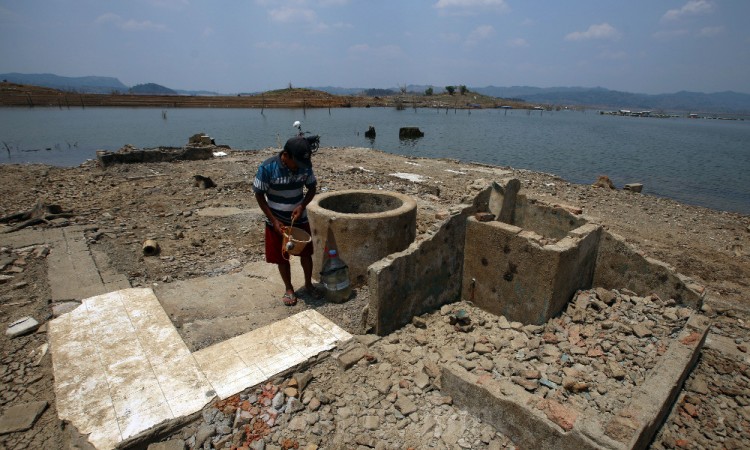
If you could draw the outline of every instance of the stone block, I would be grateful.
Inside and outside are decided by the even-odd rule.
[[[643,184],[639,183],[629,183],[631,184],[627,184],[622,188],[625,190],[637,193],[641,193],[643,189]]]
[[[20,431],[24,431],[30,429],[48,406],[47,401],[35,401],[35,402],[20,404],[9,407],[0,418],[0,435]]]

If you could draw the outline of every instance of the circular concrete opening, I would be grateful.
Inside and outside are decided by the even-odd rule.
[[[321,208],[329,210],[335,213],[356,214],[381,213],[397,209],[403,205],[403,200],[390,194],[385,194],[378,192],[356,191],[346,193],[334,194],[321,199],[318,203]]]
[[[347,190],[320,194],[307,207],[315,249],[313,277],[317,278],[324,262],[326,247],[338,248],[340,257],[348,264],[352,283],[358,285],[366,283],[368,266],[388,255],[406,249],[416,238],[416,201],[411,197],[395,192],[372,190]]]

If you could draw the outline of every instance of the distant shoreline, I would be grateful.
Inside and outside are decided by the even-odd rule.
[[[261,109],[285,108],[296,109],[319,108],[380,107],[392,107],[400,109],[421,108],[454,109],[498,108],[506,106],[518,109],[533,109],[535,105],[485,96],[473,93],[465,95],[457,94],[420,95],[411,93],[380,97],[341,95],[335,95],[316,90],[295,88],[277,90],[253,95],[211,96],[154,95],[113,93],[107,94],[81,93],[62,91],[50,88],[10,83],[0,83],[0,106],[15,107],[55,107],[60,108],[103,107],[192,108],[246,108]]]

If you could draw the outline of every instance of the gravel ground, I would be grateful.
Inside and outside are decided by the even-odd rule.
[[[37,226],[91,225],[90,244],[108,255],[114,268],[127,275],[134,287],[220,273],[232,258],[244,263],[263,260],[262,220],[201,217],[195,211],[212,206],[255,208],[251,187],[257,165],[277,150],[233,152],[227,157],[204,161],[123,165],[101,170],[93,161],[71,169],[36,165],[2,165],[0,173],[6,182],[0,188],[0,216],[30,209],[38,200],[59,205],[74,215]],[[747,354],[750,292],[750,216],[700,208],[648,195],[571,184],[553,175],[444,159],[407,158],[361,148],[322,148],[314,159],[320,190],[385,189],[413,195],[418,201],[418,240],[451,207],[469,199],[492,180],[514,176],[522,181],[522,192],[544,203],[576,205],[650,256],[664,261],[707,287],[707,304],[703,312],[713,321],[711,332],[731,338],[741,354]],[[382,347],[413,343],[427,332],[423,350],[447,340],[448,336],[430,334],[444,327],[439,321],[425,330],[410,325],[372,345],[378,360],[361,362],[344,372],[334,359],[325,359],[304,371],[313,377],[298,399],[305,408],[294,414],[283,413],[265,437],[269,448],[284,447],[284,439],[327,448],[424,447],[502,448],[513,444],[455,406],[436,389],[424,366],[428,358],[400,350],[394,354],[410,358],[392,359]],[[35,400],[47,401],[49,405],[30,431],[0,435],[0,448],[67,448],[69,435],[56,417],[50,356],[42,351],[46,338],[43,325],[51,316],[44,250],[4,247],[0,237],[1,274],[13,277],[0,284],[0,322],[5,327],[23,316],[33,316],[43,324],[38,333],[11,339],[3,334],[0,355],[0,414],[11,406]],[[712,350],[705,350],[653,448],[747,448],[750,444],[749,375],[746,361]],[[541,396],[557,392],[607,411],[623,395],[606,370],[591,363],[583,374],[591,400],[554,382],[567,374],[544,367],[517,367],[499,355],[513,347],[499,349],[476,338],[473,343],[492,347],[493,358],[467,349],[468,335],[463,337],[463,362],[493,363],[491,369],[530,385],[544,378],[558,387],[536,386]],[[637,309],[618,313],[622,318],[672,307],[675,314],[660,312],[652,319],[657,326],[648,339],[668,339],[670,328],[681,325],[683,311],[667,299],[649,300],[648,293],[626,294],[613,304]],[[658,341],[641,346],[636,334],[629,334],[621,342],[599,345],[607,360],[618,353],[641,359],[625,372],[624,382],[637,383],[641,369],[646,370],[660,350]],[[361,310],[369,294],[362,288],[355,301],[340,305],[318,305],[318,310],[352,333],[361,333]],[[288,387],[290,376],[242,394],[253,404]],[[158,239],[165,257],[144,259],[139,249],[145,238]],[[392,394],[404,391],[417,410],[404,415]],[[204,190],[193,184],[193,175],[210,176],[218,187]],[[200,427],[199,421],[173,436],[189,440]],[[559,318],[547,325],[553,334],[571,327]],[[573,321],[582,342],[592,338],[585,324]],[[388,374],[389,388],[369,380],[371,373]],[[521,333],[541,349],[550,344],[537,334]],[[415,182],[392,175],[405,172],[421,175],[424,181]],[[380,429],[391,430],[392,439],[380,442],[374,437]],[[321,402],[317,410],[309,409],[314,397]],[[207,442],[221,434],[204,432]],[[231,437],[235,417],[228,417]],[[573,345],[568,337],[556,345]],[[637,350],[634,357],[620,346]],[[436,320],[447,317],[437,312]]]

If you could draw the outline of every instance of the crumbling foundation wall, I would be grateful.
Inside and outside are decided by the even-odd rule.
[[[660,261],[645,257],[619,237],[607,232],[591,218],[573,214],[564,208],[527,199],[524,195],[517,194],[518,183],[515,179],[515,190],[506,195],[506,189],[495,183],[476,197],[473,205],[465,207],[445,222],[435,234],[428,238],[411,244],[406,250],[386,256],[368,267],[368,283],[370,290],[369,323],[374,325],[376,334],[385,335],[410,322],[413,317],[459,299],[470,301],[485,310],[525,324],[542,324],[562,311],[577,291],[595,286],[610,289],[627,289],[640,293],[654,293],[664,299],[674,299],[677,303],[695,308],[702,304],[703,288]],[[510,219],[510,223],[494,220],[483,222],[474,217],[477,212],[487,212]]]
[[[541,205],[529,199],[524,195],[518,195],[516,204],[513,224],[526,230],[530,230],[549,238],[558,239],[562,239],[567,236],[568,232],[583,225],[588,222],[583,218],[575,216],[562,208]]]
[[[369,313],[369,322],[373,324],[378,335],[385,335],[400,328],[411,321],[413,317],[435,309],[444,304],[454,302],[460,298],[461,284],[461,275],[463,271],[465,238],[467,218],[486,207],[489,190],[479,194],[472,205],[466,205],[444,222],[432,236],[420,242],[411,244],[406,250],[390,255],[370,265],[368,269],[368,284],[370,292]]]
[[[617,289],[626,288],[637,293],[654,293],[663,299],[673,299],[678,303],[698,309],[703,305],[704,288],[676,271],[664,262],[644,256],[626,242],[624,238],[609,232],[604,232],[599,247],[593,281],[593,285],[609,289]]]

